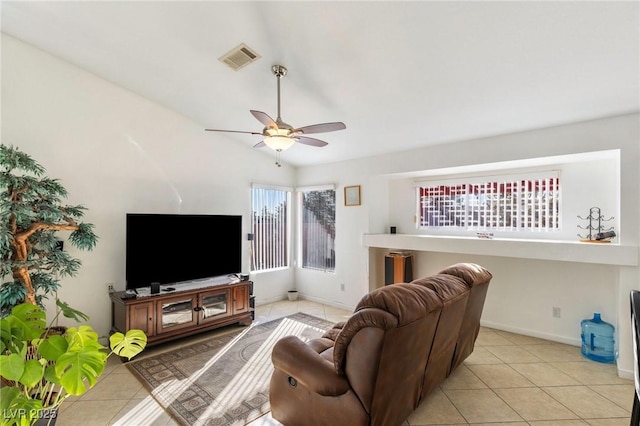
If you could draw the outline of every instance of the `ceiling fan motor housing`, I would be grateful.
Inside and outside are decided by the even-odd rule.
[[[287,68],[281,65],[276,65],[278,64],[274,65],[271,67],[273,73],[277,78],[284,77],[287,73]]]

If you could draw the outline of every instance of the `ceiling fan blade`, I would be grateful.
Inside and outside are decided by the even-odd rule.
[[[327,145],[328,145],[328,143],[324,141],[318,139],[306,137],[304,136],[296,136],[297,141],[300,143],[311,146],[319,147],[323,147]]]
[[[208,129],[208,128],[204,130],[206,131],[223,132],[239,133],[250,134],[258,135],[262,135],[262,133],[261,132],[241,131],[230,130],[216,129]]]
[[[339,122],[332,122],[330,123],[325,123],[306,126],[296,129],[293,131],[305,134],[320,133],[336,131],[346,129],[345,123]]]
[[[276,123],[270,116],[263,112],[254,110],[250,110],[251,113],[254,117],[268,128],[278,128],[277,124]]]
[[[258,143],[253,146],[253,148],[259,148],[264,147],[267,145],[263,142],[265,141],[262,141]]]

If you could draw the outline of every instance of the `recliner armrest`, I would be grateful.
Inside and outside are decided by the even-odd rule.
[[[324,396],[332,396],[341,395],[347,392],[351,387],[345,377],[337,374],[333,364],[324,358],[296,336],[286,336],[279,340],[274,346],[272,353],[272,361],[275,368],[294,378],[298,382],[305,386],[309,390]]]

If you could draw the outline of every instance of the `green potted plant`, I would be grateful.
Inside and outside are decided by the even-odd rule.
[[[69,307],[66,303],[56,300],[58,311],[47,327],[45,312],[40,306],[27,303],[18,304],[12,310],[10,314],[0,320],[0,374],[3,386],[0,390],[0,408],[2,412],[2,425],[33,425],[38,421],[55,420],[58,408],[66,398],[72,395],[81,395],[96,384],[98,378],[103,374],[108,357],[113,354],[130,359],[146,348],[147,336],[140,330],[129,330],[126,334],[114,333],[109,338],[110,351],[98,341],[98,335],[90,325],[66,328],[63,334],[49,334],[49,328],[61,313],[66,317],[79,321],[89,319],[86,315]]]
[[[82,250],[92,250],[97,240],[92,224],[80,222],[86,209],[81,205],[66,205],[62,202],[67,196],[67,191],[57,179],[52,179],[45,176],[45,169],[32,158],[13,146],[0,145],[0,279],[0,317],[8,314],[13,306],[23,302],[41,305],[43,299],[56,292],[59,286],[59,279],[68,276],[75,276],[82,263],[60,248],[61,241],[55,236],[58,231],[70,231],[69,241],[72,245]],[[3,282],[8,275],[9,281]]]

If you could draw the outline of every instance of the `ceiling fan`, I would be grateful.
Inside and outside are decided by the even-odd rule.
[[[296,128],[286,123],[281,119],[280,108],[280,79],[286,75],[287,69],[281,65],[273,65],[271,69],[273,74],[277,77],[277,117],[274,121],[270,116],[263,112],[255,110],[250,110],[252,115],[265,126],[261,132],[243,131],[215,129],[204,129],[208,131],[242,133],[264,136],[264,140],[253,146],[256,148],[267,146],[279,153],[289,148],[296,142],[311,146],[320,147],[326,146],[328,143],[324,141],[306,136],[308,134],[322,133],[346,129],[345,123],[339,122],[334,122],[310,125]],[[280,166],[279,160],[275,163]]]

